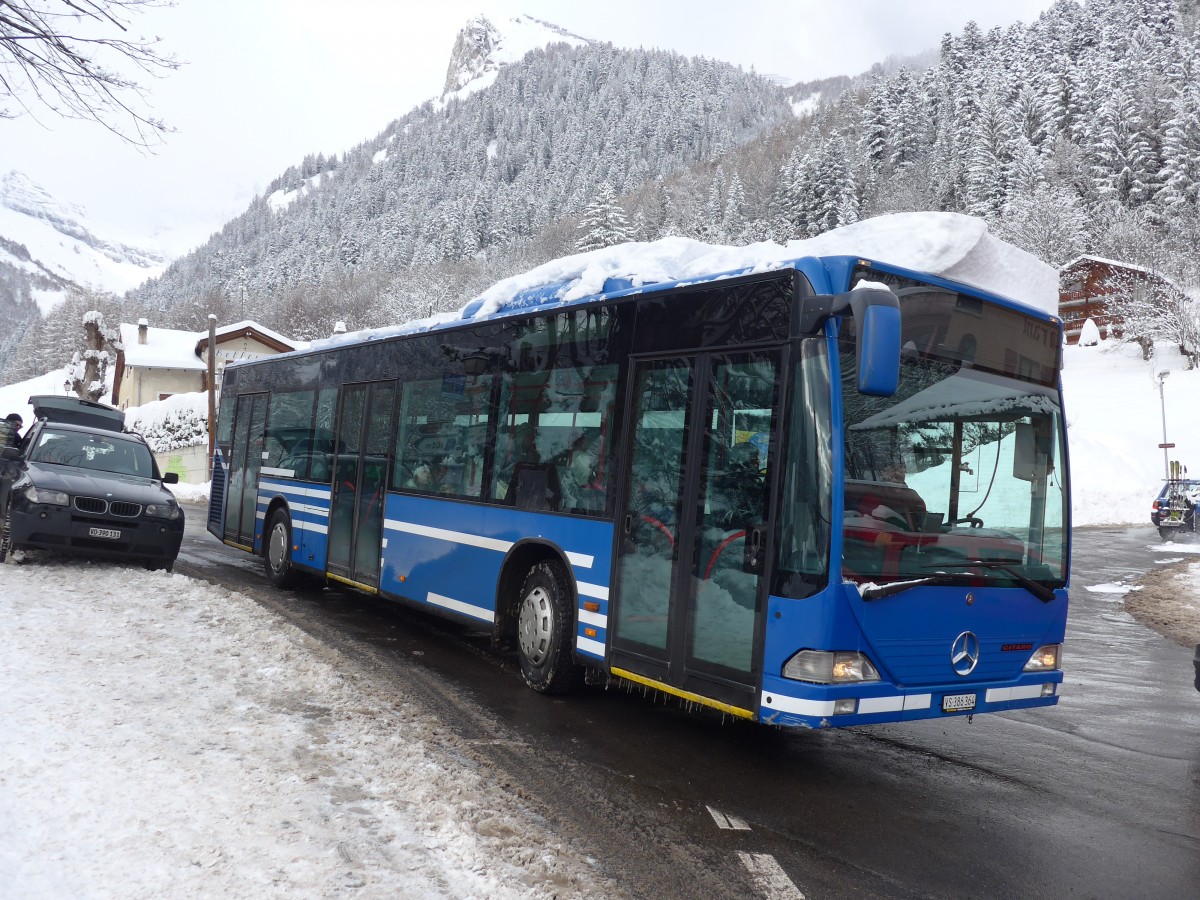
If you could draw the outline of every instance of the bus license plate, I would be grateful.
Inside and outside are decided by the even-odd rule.
[[[118,530],[93,527],[89,529],[89,537],[109,539],[119,539],[122,533]]]
[[[976,694],[970,693],[969,694],[945,695],[942,704],[943,712],[955,712],[971,710],[975,708],[976,702]]]

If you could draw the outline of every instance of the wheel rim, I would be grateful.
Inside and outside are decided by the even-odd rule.
[[[268,560],[273,572],[281,572],[286,562],[287,544],[287,528],[285,523],[279,522],[272,528],[268,548]]]
[[[540,666],[546,661],[553,632],[553,609],[551,599],[547,591],[541,587],[535,587],[523,599],[518,625],[520,650],[525,659],[535,667]]]

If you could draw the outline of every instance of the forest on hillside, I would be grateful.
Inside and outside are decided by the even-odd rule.
[[[792,115],[785,90],[728,64],[658,51],[550,47],[502,70],[494,85],[465,99],[420,107],[339,159],[311,157],[284,173],[248,210],[157,279],[109,305],[128,322],[145,315],[156,325],[199,329],[210,311],[226,322],[248,316],[295,338],[324,337],[339,319],[352,329],[379,326],[458,307],[497,280],[577,249],[679,234],[718,244],[803,237],[888,211],[949,210],[983,217],[994,232],[1057,267],[1086,252],[1158,271],[1186,290],[1200,289],[1195,250],[1200,233],[1200,41],[1195,0],[1060,0],[1036,21],[984,32],[973,25],[944,38],[935,62],[925,69],[877,67],[800,119]],[[72,323],[53,320],[78,314],[67,305],[26,334],[3,375],[8,381],[45,371]]]

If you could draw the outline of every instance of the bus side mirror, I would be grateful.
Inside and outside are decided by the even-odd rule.
[[[1030,481],[1038,481],[1047,477],[1049,472],[1053,441],[1053,433],[1047,429],[1040,429],[1030,423],[1018,423],[1015,427],[1015,444],[1013,460],[1013,476],[1019,480]]]
[[[857,387],[859,393],[874,396],[893,396],[898,389],[901,348],[901,317],[898,298],[887,288],[871,288],[863,287],[851,291],[848,298],[856,323],[856,353]]]

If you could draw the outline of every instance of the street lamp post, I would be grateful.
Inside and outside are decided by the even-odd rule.
[[[1160,401],[1162,413],[1163,437],[1162,445],[1164,456],[1164,479],[1169,481],[1170,475],[1168,457],[1168,446],[1166,425],[1164,383],[1170,373],[1167,369],[1159,372],[1157,377],[1160,396]]]

